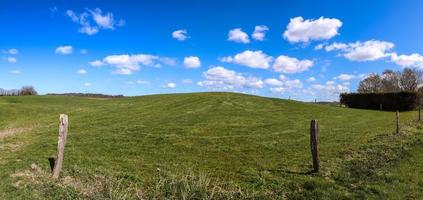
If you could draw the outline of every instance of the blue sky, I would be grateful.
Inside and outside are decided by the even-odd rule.
[[[405,67],[423,68],[423,55],[422,1],[255,1],[85,1],[38,1],[0,0],[1,39],[0,44],[0,88],[10,89],[32,84],[40,93],[91,92],[111,94],[140,95],[162,93],[211,91],[230,91],[250,93],[265,96],[303,100],[336,100],[340,92],[355,91],[360,80],[370,73],[381,72],[385,69],[400,70]]]

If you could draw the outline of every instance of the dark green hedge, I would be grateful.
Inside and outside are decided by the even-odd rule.
[[[388,110],[393,111],[397,110],[401,111],[414,110],[418,105],[419,101],[419,97],[418,93],[414,92],[400,92],[396,93],[345,93],[340,95],[340,103],[345,105],[348,107],[353,108],[372,109],[379,110],[382,104],[382,110]]]

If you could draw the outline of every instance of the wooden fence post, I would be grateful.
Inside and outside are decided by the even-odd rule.
[[[383,108],[382,104],[380,104],[380,105],[380,109],[382,112]]]
[[[317,120],[311,120],[310,133],[310,141],[311,151],[313,163],[313,172],[318,172],[320,168],[320,162],[318,152],[318,124]]]
[[[53,178],[57,179],[58,178],[63,164],[64,148],[66,143],[68,128],[68,116],[64,114],[61,114],[60,116],[59,127],[59,132],[58,141],[57,152],[54,164],[54,166],[52,174]]]
[[[399,111],[396,111],[396,134],[399,134],[400,130],[399,114]]]

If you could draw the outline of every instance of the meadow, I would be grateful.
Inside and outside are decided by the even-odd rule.
[[[329,105],[322,105],[232,93],[193,93],[189,94],[172,94],[117,98],[103,98],[44,96],[0,97],[0,199],[420,199],[423,195],[423,125],[416,121],[417,111],[401,112],[401,134],[395,134],[395,116],[393,112],[353,109]],[[64,166],[59,180],[51,180],[48,158],[55,155],[57,143],[58,119],[61,113],[69,114],[69,133],[65,151]],[[312,173],[309,136],[310,119],[317,119],[319,123],[319,145],[321,168],[320,173]]]

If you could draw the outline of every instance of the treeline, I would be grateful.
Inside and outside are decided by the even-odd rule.
[[[46,95],[59,96],[70,96],[83,97],[87,97],[104,98],[118,98],[125,97],[122,95],[110,95],[95,93],[63,93],[59,94],[55,93],[49,93]]]
[[[20,89],[14,89],[8,90],[0,88],[0,96],[18,96],[35,95],[39,95],[33,86],[24,86]]]
[[[371,74],[366,78],[361,81],[356,92],[361,93],[386,93],[409,92],[416,92],[423,91],[421,86],[423,82],[423,75],[422,71],[415,69],[406,68],[402,70],[404,71],[399,71],[395,72],[391,70],[385,70],[381,75],[377,74]]]
[[[423,87],[422,88],[423,80],[423,74],[421,70],[406,68],[400,71],[385,70],[381,75],[377,74],[371,74],[360,82],[356,93],[342,94],[340,96],[340,103],[352,108],[374,109],[383,110],[401,110],[399,111],[411,110],[420,105],[420,98],[422,97]]]

